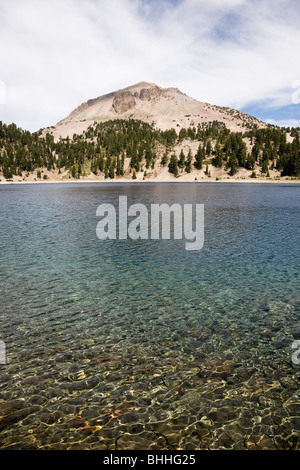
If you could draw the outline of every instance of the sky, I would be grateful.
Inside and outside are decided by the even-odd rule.
[[[50,0],[0,0],[0,120],[8,124],[12,122],[32,132],[57,123],[83,102],[142,81],[152,82],[162,87],[176,87],[193,98],[216,105],[232,107],[270,123],[283,126],[300,126],[300,0]]]

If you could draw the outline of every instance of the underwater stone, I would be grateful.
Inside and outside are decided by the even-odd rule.
[[[116,444],[116,450],[152,450],[166,448],[166,444],[165,439],[161,436],[157,436],[153,433],[149,432],[144,432],[138,435],[124,434],[117,439]]]
[[[126,413],[120,417],[120,422],[124,424],[129,423],[138,423],[141,419],[140,415],[136,413],[130,412],[128,413]]]
[[[26,404],[24,400],[20,399],[16,399],[9,402],[0,403],[0,417],[2,414],[2,416],[13,412],[14,411],[22,409]]]
[[[236,371],[236,376],[241,380],[247,380],[255,373],[257,369],[253,368],[249,368],[243,367],[245,368],[241,368]]]
[[[34,385],[40,382],[41,382],[42,378],[43,377],[33,376],[29,376],[24,379],[24,384],[29,385]]]
[[[76,364],[72,364],[69,368],[69,370],[68,368],[69,373],[75,373],[79,371],[80,369],[80,367]]]
[[[213,421],[218,422],[224,422],[228,421],[229,418],[227,413],[221,410],[216,410],[218,411],[211,411],[211,412],[207,414],[207,417]]]
[[[52,424],[56,423],[59,419],[61,415],[59,412],[55,412],[51,413],[44,411],[37,415],[40,422],[42,422],[46,424]]]
[[[247,449],[260,450],[276,450],[276,447],[271,438],[263,434],[258,434],[251,436],[245,443],[245,445]]]
[[[298,387],[299,389],[297,382],[292,378],[294,377],[281,377],[279,380],[283,387],[287,389],[298,390]]]
[[[138,424],[133,424],[128,426],[127,428],[127,432],[131,434],[137,434],[141,433],[144,429],[144,426],[142,424],[136,423]]]
[[[40,395],[32,395],[29,400],[29,403],[39,405],[43,404],[43,403],[48,400],[47,399]]]
[[[10,426],[26,418],[28,415],[36,413],[41,408],[38,406],[30,406],[32,407],[22,409],[14,412],[4,417],[0,422],[0,431],[5,429],[5,428]]]
[[[192,435],[196,435],[200,441],[204,441],[209,435],[210,433],[209,429],[205,428],[198,428],[192,432]]]

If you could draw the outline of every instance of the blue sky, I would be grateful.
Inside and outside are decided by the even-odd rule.
[[[173,86],[201,101],[235,108],[274,124],[300,126],[300,69],[299,62],[300,40],[300,0],[54,0],[0,0],[0,120],[16,124],[32,131],[58,122],[84,101],[143,80],[153,82],[162,87]]]

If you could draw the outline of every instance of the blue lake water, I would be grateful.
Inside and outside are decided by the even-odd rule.
[[[0,447],[11,449],[262,449],[299,449],[300,413],[300,366],[292,360],[292,343],[300,337],[300,304],[299,285],[300,245],[299,240],[300,184],[195,183],[99,184],[82,183],[48,184],[0,185],[0,339],[6,344],[6,364],[0,365]],[[117,206],[120,195],[127,195],[128,204],[141,203],[149,207],[154,203],[204,204],[205,231],[203,248],[199,251],[186,251],[184,240],[98,240],[96,233],[97,222],[96,209],[102,202]]]

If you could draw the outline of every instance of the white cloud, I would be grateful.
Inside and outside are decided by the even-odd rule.
[[[272,118],[268,118],[264,121],[266,122],[273,125],[281,127],[291,127],[289,128],[296,127],[294,128],[300,127],[300,120],[294,119],[288,119],[276,120]]]
[[[154,82],[162,86],[175,86],[197,99],[221,105],[240,107],[257,100],[267,100],[275,106],[283,106],[291,103],[292,84],[300,78],[297,58],[300,47],[300,33],[299,28],[300,12],[297,0],[212,0],[155,1],[151,0],[55,0],[49,2],[44,0],[0,0],[0,52],[1,56],[0,79],[6,88],[6,104],[0,104],[0,119],[6,122],[14,122],[23,127],[32,130],[55,123],[64,117],[83,101],[143,80]]]

